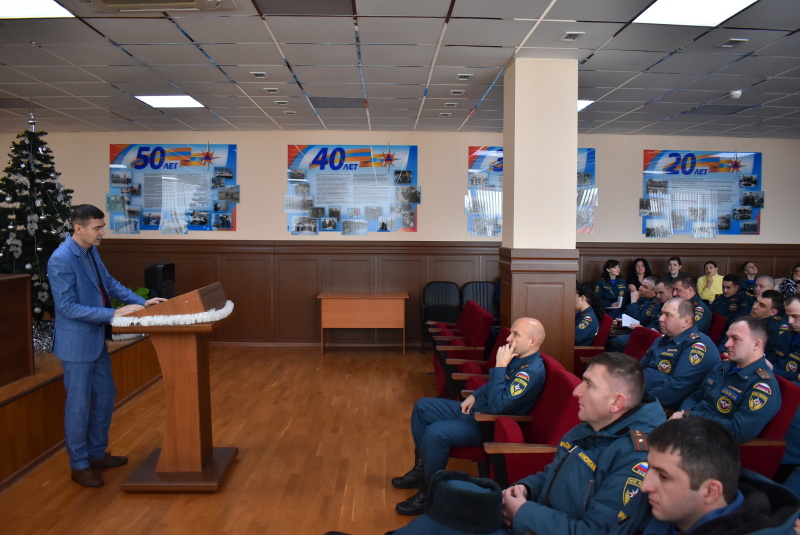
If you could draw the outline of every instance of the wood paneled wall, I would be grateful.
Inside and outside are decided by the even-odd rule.
[[[499,280],[499,242],[383,242],[171,240],[126,240],[109,238],[102,241],[101,254],[110,272],[127,286],[136,287],[144,285],[144,269],[152,263],[174,262],[176,270],[176,292],[184,293],[219,280],[236,307],[232,318],[213,334],[213,341],[274,344],[319,344],[320,313],[317,295],[324,291],[406,291],[411,295],[406,307],[407,340],[409,344],[419,343],[421,336],[421,293],[426,283],[435,280],[450,280],[460,285],[473,280]],[[720,272],[735,271],[747,259],[755,260],[762,273],[783,276],[800,257],[800,245],[719,245],[699,241],[691,244],[652,243],[623,244],[617,243],[579,243],[579,263],[578,280],[598,280],[603,262],[609,258],[617,258],[626,270],[630,260],[639,256],[647,258],[658,273],[665,271],[667,257],[677,255],[683,258],[685,270],[694,275],[702,274],[702,263],[713,258],[720,266]],[[400,333],[389,330],[331,330],[330,345],[400,345]]]

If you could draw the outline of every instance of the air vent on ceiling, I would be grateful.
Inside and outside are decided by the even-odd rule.
[[[267,94],[276,94],[279,92],[277,88],[263,88]]]
[[[720,48],[733,48],[741,44],[750,41],[746,38],[732,38],[719,45]]]
[[[439,117],[449,117],[453,114],[450,112],[440,112],[439,115]]]
[[[296,111],[290,110],[285,110],[283,113],[286,115],[296,115]]]
[[[465,90],[454,90],[456,89],[452,90],[451,89],[450,94],[453,96],[460,96],[464,94],[465,92]]]
[[[567,32],[559,39],[562,41],[569,41],[567,42],[575,41],[582,37],[586,33],[584,32]]]
[[[457,107],[458,104],[453,102],[446,102],[448,103],[444,103],[443,107],[448,108],[453,108]]]
[[[473,75],[474,74],[457,74],[457,80],[461,81],[465,81],[470,80]]]
[[[250,72],[251,76],[257,79],[267,79],[268,75],[264,72]]]
[[[154,11],[174,11],[189,10],[196,11],[219,10],[229,10],[239,8],[234,0],[78,0],[89,9],[96,12]]]
[[[281,106],[286,106],[288,105],[288,101],[284,100],[278,100],[274,101],[276,105]]]

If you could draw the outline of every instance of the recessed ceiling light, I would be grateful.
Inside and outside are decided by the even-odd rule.
[[[41,18],[72,18],[75,16],[53,0],[25,0],[24,2],[20,1],[6,1],[0,2],[0,19],[18,19]]]
[[[250,72],[251,76],[257,79],[267,79],[269,76],[264,72]]]
[[[466,74],[457,74],[457,80],[463,81],[470,80],[473,75],[474,74],[468,74],[464,73]]]
[[[577,107],[577,111],[579,112],[593,103],[594,103],[594,101],[588,100],[578,100]]]
[[[450,94],[453,96],[459,96],[464,94],[465,92],[465,90],[458,90],[454,89],[450,91]]]
[[[658,0],[632,22],[639,23],[715,27],[752,4],[757,0],[704,0],[700,3],[696,0]]]
[[[155,108],[180,108],[205,107],[199,102],[190,96],[182,95],[171,95],[169,96],[134,96],[138,99]]]

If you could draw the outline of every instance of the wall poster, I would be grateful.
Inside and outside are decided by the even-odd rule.
[[[468,150],[468,182],[464,210],[467,217],[468,232],[474,236],[500,236],[502,231],[503,153],[503,147],[496,146],[492,147],[470,146]],[[576,229],[578,233],[594,233],[594,209],[597,205],[598,196],[595,181],[595,148],[578,148]]]
[[[760,214],[764,206],[764,193],[762,189],[761,153],[657,150],[644,150],[643,196],[639,199],[639,214],[642,218],[642,232],[647,237],[670,237],[675,234],[691,234],[693,238],[713,238],[718,235],[760,234]]]
[[[295,235],[315,235],[321,232],[340,232],[344,235],[365,235],[369,232],[417,232],[417,208],[421,201],[421,188],[418,183],[416,146],[388,146],[375,147],[368,145],[333,146],[327,145],[289,145],[287,188],[284,198],[284,211],[287,215],[288,231]]]
[[[236,205],[240,200],[240,190],[236,180],[237,145],[223,144],[187,145],[123,144],[110,144],[110,187],[105,209],[110,213],[110,230],[119,234],[137,234],[142,230],[159,230],[165,234],[185,234],[189,231],[236,230]]]

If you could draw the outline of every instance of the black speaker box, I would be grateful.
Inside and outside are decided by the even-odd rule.
[[[160,297],[169,299],[175,297],[175,268],[174,263],[160,263],[148,266],[145,270],[145,285],[150,291],[149,298]]]

